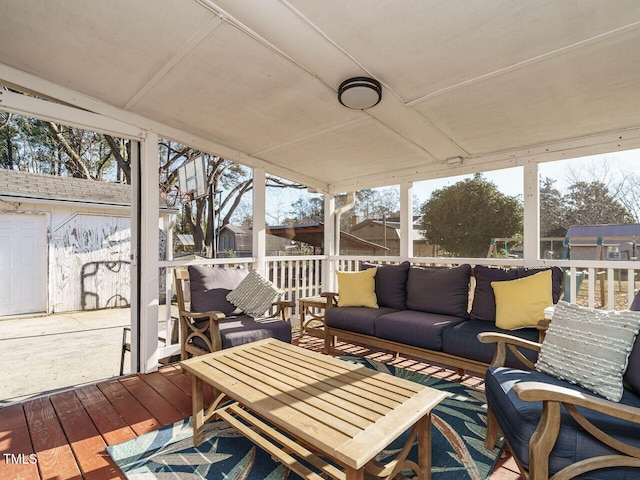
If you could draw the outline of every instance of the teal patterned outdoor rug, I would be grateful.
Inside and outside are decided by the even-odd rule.
[[[205,441],[197,448],[193,447],[191,417],[184,420],[118,445],[107,447],[108,452],[129,480],[174,479],[192,479],[199,478],[229,480],[297,480],[301,478],[283,466],[223,421],[212,421],[205,425]],[[486,404],[484,392],[480,392],[460,384],[353,356],[341,356],[342,359],[350,361],[450,393],[434,410],[432,416],[432,480],[484,480],[489,476],[502,451],[502,447],[491,450],[484,449],[484,437],[486,429]],[[403,435],[379,455],[378,460],[383,462],[394,457],[404,443]],[[408,458],[415,460],[418,456],[413,450]]]

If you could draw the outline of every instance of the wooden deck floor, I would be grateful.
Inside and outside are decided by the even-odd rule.
[[[125,478],[105,450],[105,446],[117,444],[179,420],[191,414],[191,380],[176,366],[169,366],[151,374],[129,376],[98,383],[0,408],[0,479],[11,480],[121,479]],[[395,359],[387,353],[368,350],[354,345],[339,344],[336,353],[354,353],[458,382],[461,378],[452,370],[403,358]],[[491,476],[491,480],[516,480],[521,478],[512,459],[505,456]],[[298,341],[300,346],[318,351],[322,347],[319,340],[306,336]],[[464,383],[477,388],[483,388],[482,379],[473,376],[464,378]],[[208,390],[205,401],[210,401],[214,393]]]

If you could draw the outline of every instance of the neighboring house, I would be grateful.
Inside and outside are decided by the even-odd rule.
[[[238,257],[249,257],[253,255],[253,234],[251,229],[247,227],[232,225],[227,225],[221,229],[218,240],[218,251],[223,257],[226,251]],[[298,245],[291,240],[268,233],[266,235],[266,255],[276,256],[300,253]]]
[[[374,219],[365,220],[356,224],[351,228],[350,233],[358,237],[377,244],[389,248],[388,255],[399,255],[400,251],[400,223],[399,218],[395,217],[384,220]],[[435,257],[438,253],[438,246],[428,244],[422,232],[419,222],[419,217],[414,217],[412,233],[413,241],[413,255],[416,257]]]
[[[131,187],[126,185],[0,169],[0,269],[2,276],[0,287],[0,316],[40,313],[53,313],[124,306],[130,305],[131,233],[130,229]],[[170,225],[169,217],[176,212],[163,207],[160,213],[165,225]],[[161,258],[164,258],[166,234],[159,230]]]
[[[268,231],[272,234],[306,244],[313,248],[313,254],[322,254],[324,251],[324,223],[315,222],[314,223],[291,225],[276,226],[270,227]],[[340,231],[340,253],[344,255],[385,255],[389,254],[389,249],[369,241],[360,238],[344,231]]]
[[[640,242],[640,224],[615,224],[613,225],[603,225],[571,226],[568,230],[566,235],[569,245],[569,258],[573,260],[635,260],[638,256],[638,242]]]

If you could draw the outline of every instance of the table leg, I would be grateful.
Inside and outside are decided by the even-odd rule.
[[[432,453],[431,449],[432,445],[431,436],[431,413],[429,412],[417,422],[418,457],[418,465],[420,469],[420,473],[417,478],[420,480],[431,480],[431,474]]]
[[[193,438],[194,446],[198,446],[203,442],[204,428],[204,417],[203,394],[203,383],[201,379],[194,375],[192,378],[192,411],[193,433]]]
[[[304,302],[301,300],[300,299],[299,304],[300,330],[300,334],[304,336],[305,330],[305,323],[306,319],[305,312],[305,306]]]
[[[346,480],[364,480],[365,474],[365,468],[355,469],[350,467],[346,467]]]

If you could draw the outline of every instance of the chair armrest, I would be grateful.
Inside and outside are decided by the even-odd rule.
[[[338,300],[337,301],[339,294],[336,292],[321,292],[320,296],[327,299],[327,308],[334,306],[337,306]]]
[[[539,333],[539,343],[543,342],[546,336],[547,331],[551,323],[551,319],[550,318],[547,318],[540,320],[536,326],[537,329]]]
[[[277,301],[272,304],[275,308],[275,312],[269,315],[268,318],[274,318],[279,317],[285,321],[290,322],[291,310],[294,306],[292,302],[288,301]]]
[[[590,409],[625,420],[640,424],[640,408],[624,405],[598,397],[590,395],[568,388],[541,382],[530,382],[517,383],[513,388],[514,392],[523,400],[528,401],[549,401],[566,403]]]
[[[534,369],[534,364],[521,353],[517,348],[520,347],[539,352],[542,344],[514,336],[497,332],[480,332],[477,337],[480,342],[487,344],[495,342],[496,346],[491,364],[494,367],[500,367],[505,365],[507,348],[525,365],[530,369]]]
[[[523,401],[541,401],[543,405],[540,421],[530,440],[529,447],[529,470],[530,478],[547,478],[549,471],[549,456],[556,442],[561,426],[561,404],[578,424],[593,437],[619,453],[617,454],[592,457],[570,465],[556,473],[553,477],[570,478],[600,468],[617,466],[640,467],[640,448],[612,437],[587,420],[576,407],[588,409],[633,423],[640,424],[640,408],[631,407],[567,388],[540,382],[524,382],[514,385],[513,390]]]
[[[218,322],[227,316],[223,313],[218,311],[198,312],[199,313],[183,310],[179,310],[181,338],[181,360],[186,360],[188,357],[187,345],[195,338],[200,338],[211,352],[217,351],[222,349],[222,342]],[[208,321],[203,327],[199,328],[193,322],[198,319],[208,319]]]
[[[224,313],[218,311],[198,312],[193,312],[181,310],[179,315],[192,319],[196,319],[209,318],[214,321],[218,321],[227,317]]]

